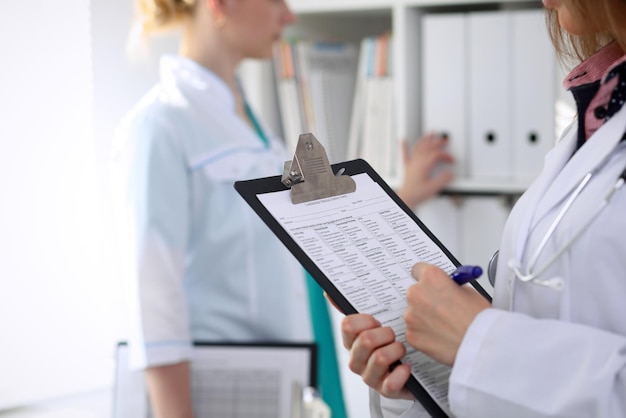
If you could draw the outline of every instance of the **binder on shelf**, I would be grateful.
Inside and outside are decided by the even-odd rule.
[[[354,93],[358,56],[357,45],[346,42],[291,40],[282,42],[280,47],[275,49],[274,59],[279,88],[279,105],[285,140],[288,147],[294,149],[300,134],[306,132],[313,132],[326,147],[331,161],[340,161],[346,159],[352,101]]]
[[[290,41],[282,41],[274,48],[274,67],[277,89],[283,135],[286,146],[290,149],[294,149],[297,144],[297,137],[306,129],[304,123],[301,107],[297,81],[296,77],[294,57],[294,43]]]
[[[367,51],[368,48],[373,48],[371,36],[362,39],[360,44],[357,71],[356,75],[354,95],[352,103],[346,159],[351,160],[359,157],[360,149],[360,140],[362,133],[365,115],[365,84],[368,72],[368,59],[370,55]]]
[[[545,19],[543,10],[528,10],[512,13],[512,84],[513,88],[512,113],[512,132],[511,137],[513,161],[513,179],[528,182],[536,177],[541,172],[545,154],[555,145],[555,126],[554,109],[556,97],[555,75],[556,67],[555,54],[545,26]]]
[[[382,175],[386,178],[394,178],[397,164],[394,164],[394,150],[398,145],[393,136],[393,81],[389,76],[369,77],[366,83],[365,106],[365,115],[361,138],[361,151],[359,157],[367,161]]]
[[[468,56],[470,80],[469,87],[469,168],[469,175],[473,178],[512,178],[512,173],[510,105],[511,101],[511,80],[509,35],[511,18],[508,12],[494,11],[496,12],[475,12],[468,15],[468,34],[469,41]]]
[[[352,101],[354,94],[358,56],[358,49],[355,44],[344,42],[325,42],[317,41],[309,44],[307,56],[308,64],[309,83],[314,120],[314,124],[309,127],[308,132],[315,132],[316,137],[323,138],[331,162],[338,162],[346,159]]]
[[[426,14],[422,22],[422,72],[423,104],[421,108],[424,133],[431,132],[447,133],[449,139],[448,150],[455,158],[454,170],[457,178],[468,178],[468,157],[467,110],[466,106],[467,94],[467,56],[466,15],[462,13]]]
[[[313,112],[313,108],[311,94],[311,89],[309,83],[309,66],[308,53],[310,42],[299,40],[293,41],[294,49],[294,61],[299,94],[300,104],[305,130],[306,132],[311,131],[311,127],[315,127],[315,117]]]
[[[348,158],[362,158],[368,161],[383,177],[388,179],[396,177],[400,154],[399,149],[400,145],[395,135],[394,88],[391,66],[392,59],[391,36],[388,32],[382,35],[364,38],[361,44],[358,75],[353,104],[353,109],[350,126],[348,153]]]
[[[556,72],[555,57],[545,26],[543,10],[513,10],[507,11],[486,11],[463,13],[441,13],[425,14],[422,18],[421,46],[423,99],[421,109],[423,131],[446,131],[450,136],[449,150],[455,157],[456,181],[452,184],[501,181],[514,182],[522,188],[538,175],[545,155],[555,143],[554,103],[556,96],[555,76]]]

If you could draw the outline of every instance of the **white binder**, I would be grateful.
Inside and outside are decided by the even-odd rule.
[[[388,76],[379,77],[373,76],[365,81],[365,114],[362,137],[362,144],[360,157],[368,161],[379,174],[385,178],[395,178],[397,163],[394,158],[397,154],[394,149],[399,146],[393,134],[393,79]]]
[[[423,95],[422,117],[424,134],[431,131],[448,133],[449,142],[448,149],[455,158],[454,168],[457,178],[465,178],[469,175],[467,166],[468,154],[468,142],[466,122],[467,114],[466,102],[467,98],[467,45],[466,18],[464,13],[447,13],[445,14],[426,14],[422,19],[422,51],[423,73],[422,77]]]
[[[391,54],[392,46],[389,34],[383,34],[379,36],[365,38],[361,43],[358,71],[348,143],[348,158],[363,158],[382,176],[387,179],[397,178],[399,174],[398,168],[401,164],[400,157],[400,145],[397,139],[394,120],[394,88],[393,75],[391,71]]]
[[[367,81],[368,69],[369,50],[370,46],[375,40],[371,37],[362,38],[359,49],[359,54],[355,84],[354,97],[352,103],[349,133],[348,138],[348,142],[346,158],[348,160],[359,158],[361,154],[362,145],[361,143],[365,114],[366,82]]]
[[[468,20],[469,42],[468,54],[470,78],[469,119],[470,146],[469,175],[476,179],[499,179],[512,177],[510,108],[511,92],[510,59],[511,54],[510,35],[511,16],[509,12],[494,11],[496,12],[477,12],[469,14]]]
[[[542,168],[545,154],[552,148],[555,142],[555,98],[556,94],[555,77],[555,56],[545,24],[544,12],[541,10],[515,11],[512,22],[512,45],[511,50],[513,54],[512,77],[513,94],[512,113],[513,174],[515,179],[528,182],[536,177]]]
[[[319,42],[310,42],[305,52],[308,75],[308,86],[313,114],[314,123],[308,126],[307,132],[313,132],[326,147],[331,162],[346,160],[352,103],[354,92],[358,59],[358,48],[356,44],[345,42]]]
[[[299,106],[302,111],[303,130],[293,139],[296,143],[300,133],[313,132],[328,150],[328,156],[332,162],[345,160],[347,151],[350,119],[358,59],[358,49],[355,44],[346,42],[317,41],[295,41],[294,58]],[[292,149],[296,149],[294,142]]]

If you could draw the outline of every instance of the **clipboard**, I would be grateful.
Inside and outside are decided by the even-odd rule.
[[[411,283],[410,268],[417,261],[432,262],[450,273],[461,264],[365,160],[359,159],[330,165],[323,147],[311,133],[301,135],[293,160],[285,163],[283,175],[235,182],[235,188],[238,192],[346,315],[361,312],[371,314],[385,325],[389,322],[401,341],[403,336],[402,327],[404,323],[400,313],[406,305],[403,292]],[[432,416],[446,418],[450,416],[447,394],[449,369],[411,348],[404,341],[408,351],[405,357],[414,366],[406,387]],[[489,294],[474,280],[469,283],[486,299],[491,300]],[[378,305],[371,306],[370,299],[380,301]],[[430,369],[441,381],[431,378]]]
[[[316,387],[317,347],[314,343],[247,342],[216,342],[194,341],[190,364],[192,397],[195,416],[202,418],[219,416],[224,418],[255,415],[259,417],[284,418],[299,417],[302,406],[302,393],[305,387]],[[123,341],[117,344],[115,355],[115,383],[113,393],[112,418],[152,418],[152,414],[143,370],[130,370],[129,365],[129,345]],[[244,408],[251,409],[254,413],[246,413]],[[239,409],[231,408],[236,404]]]

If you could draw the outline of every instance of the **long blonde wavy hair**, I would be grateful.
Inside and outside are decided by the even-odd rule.
[[[615,40],[619,42],[623,50],[626,50],[626,38],[624,34],[624,27],[626,27],[626,21],[622,21],[626,15],[626,0],[567,0],[572,14],[586,23],[595,34],[581,36],[571,35],[561,28],[558,21],[557,13],[553,10],[548,10],[546,17],[548,29],[550,35],[558,57],[565,64],[573,64],[585,60],[602,47]]]

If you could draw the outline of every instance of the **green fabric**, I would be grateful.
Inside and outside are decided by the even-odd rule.
[[[323,400],[327,403],[331,410],[332,414],[332,418],[347,418],[342,389],[332,329],[331,321],[323,291],[317,283],[307,272],[306,276],[313,330],[315,341],[318,347],[318,353],[317,388]]]
[[[244,104],[244,105],[246,113],[249,119],[252,123],[255,130],[255,131],[263,143],[265,144],[266,148],[269,148],[269,140],[265,133],[262,129],[258,121],[254,115],[251,109],[247,103]]]

